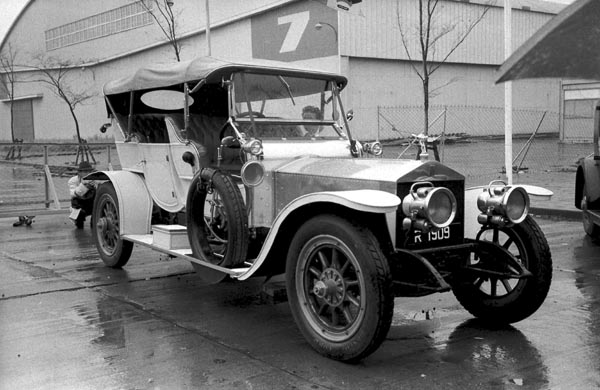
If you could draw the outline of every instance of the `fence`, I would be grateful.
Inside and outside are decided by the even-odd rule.
[[[504,109],[500,108],[484,107],[448,106],[432,106],[430,110],[430,126],[429,135],[433,137],[441,136],[438,141],[438,152],[442,162],[465,175],[468,185],[482,185],[493,179],[505,179]],[[559,180],[562,185],[573,188],[574,172],[578,159],[593,153],[592,143],[572,143],[562,142],[559,138],[559,123],[560,119],[559,113],[535,110],[513,110],[513,179],[515,183],[524,182],[541,185],[553,189]],[[384,145],[384,156],[392,158],[416,158],[417,146],[410,144],[411,134],[420,134],[423,128],[423,107],[404,107],[378,107],[378,136]],[[591,137],[591,129],[587,130]]]
[[[47,210],[68,208],[69,200],[67,180],[76,173],[77,164],[82,158],[87,159],[99,170],[119,169],[120,165],[114,143],[91,143],[82,147],[75,143],[0,143],[0,216],[17,215],[24,209]],[[431,135],[444,135],[439,141],[438,148],[440,161],[466,176],[466,185],[481,185],[495,179],[505,179],[504,166],[504,156],[503,117],[502,110],[477,107],[433,107],[431,111]],[[593,153],[592,143],[563,143],[558,139],[558,114],[531,110],[517,110],[514,115],[513,164],[514,182],[540,185],[557,192],[563,187],[568,194],[566,202],[571,205],[575,177],[574,172],[578,159]],[[419,133],[422,126],[422,110],[417,107],[380,107],[377,132],[384,143],[384,157],[416,159],[417,147],[410,144],[410,135]]]
[[[89,161],[98,170],[107,170],[120,167],[114,143],[92,143],[80,145],[75,143],[20,143],[0,143],[0,179],[2,183],[0,190],[0,215],[10,215],[19,214],[24,210],[42,212],[68,208],[70,199],[67,183],[68,179],[77,173],[77,165],[84,160]]]
[[[504,109],[497,107],[450,106],[431,106],[429,112],[430,124],[429,135],[451,135],[462,134],[472,137],[504,137]],[[412,134],[418,134],[422,132],[423,126],[423,108],[419,106],[402,106],[400,107],[378,107],[378,132],[380,140],[386,140],[402,138],[407,138]],[[558,136],[560,115],[555,112],[535,110],[520,110],[513,110],[513,135],[518,136],[529,136],[537,128],[537,136]]]

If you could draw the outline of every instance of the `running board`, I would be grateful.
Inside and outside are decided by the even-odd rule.
[[[145,246],[162,253],[185,260],[222,272],[227,274],[233,278],[237,278],[249,270],[250,267],[244,268],[234,268],[232,269],[223,267],[192,257],[192,253],[191,249],[169,249],[153,244],[153,234],[136,235],[132,234],[122,236],[121,238],[128,241]]]

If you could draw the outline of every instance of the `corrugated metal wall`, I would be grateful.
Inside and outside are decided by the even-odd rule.
[[[403,46],[399,26],[401,25],[413,60],[421,57],[418,48],[418,0],[376,0],[362,6],[360,13],[340,13],[340,47],[342,55],[352,57],[363,57],[387,59],[409,59]],[[447,62],[494,65],[502,64],[504,56],[503,25],[503,8],[493,6],[454,53],[449,58]],[[434,60],[440,60],[456,45],[456,41],[466,30],[485,10],[487,6],[467,2],[447,1],[440,1],[433,24],[432,36],[439,35],[445,28],[453,29],[437,42]],[[551,18],[553,14],[514,9],[512,14],[513,48],[517,47],[522,43]]]

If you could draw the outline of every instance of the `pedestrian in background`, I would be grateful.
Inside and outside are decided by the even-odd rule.
[[[94,171],[92,166],[88,161],[84,161],[79,164],[77,174],[68,180],[68,185],[71,198],[71,213],[69,217],[75,224],[78,229],[83,229],[84,223],[87,216],[92,214],[94,200],[96,189],[96,183],[93,181],[84,180],[85,176]]]

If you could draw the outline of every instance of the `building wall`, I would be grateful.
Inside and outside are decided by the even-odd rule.
[[[422,94],[418,79],[407,62],[398,35],[396,0],[364,1],[351,12],[338,14],[323,5],[325,0],[302,1],[286,0],[228,0],[210,2],[212,55],[227,58],[265,57],[266,52],[275,53],[275,58],[330,71],[340,70],[350,78],[350,84],[344,95],[346,108],[353,108],[357,114],[353,127],[363,127],[367,138],[374,134],[373,124],[377,122],[377,106],[419,105]],[[101,92],[104,82],[130,74],[140,66],[149,63],[174,61],[174,55],[157,25],[153,24],[47,51],[46,34],[49,30],[99,15],[129,4],[134,0],[63,0],[58,8],[53,0],[31,0],[5,42],[19,48],[19,62],[32,65],[37,55],[42,54],[72,61],[77,66],[71,74],[73,87],[95,93],[94,97],[76,110],[81,123],[82,137],[88,138],[99,134],[97,128],[106,121],[106,112]],[[503,88],[493,84],[495,65],[501,64],[501,8],[493,8],[467,41],[434,76],[433,85],[455,80],[433,99],[432,104],[502,106]],[[36,140],[71,139],[74,135],[74,125],[67,106],[41,83],[23,83],[18,85],[16,96],[43,95],[33,101],[35,136]],[[174,7],[182,44],[182,60],[206,54],[204,2],[195,0],[177,0]],[[558,84],[542,82],[515,83],[515,107],[557,108]],[[545,13],[515,11],[513,25],[515,45],[521,42],[553,15]],[[482,5],[471,3],[447,1],[441,3],[445,20],[461,20],[481,11]],[[308,9],[310,15],[297,37],[296,53],[283,50],[285,40],[293,35],[289,15],[304,15]],[[0,140],[11,140],[9,104],[0,103]],[[401,20],[415,17],[409,8],[416,0],[401,0]],[[34,73],[23,72],[18,75],[23,80],[32,80]],[[315,29],[317,22],[328,22],[333,28]]]
[[[387,107],[388,115],[396,128],[405,128],[404,135],[421,132],[423,128],[422,115],[417,109],[423,105],[422,84],[410,61],[419,69],[421,56],[418,46],[418,0],[381,0],[367,4],[363,2],[356,12],[340,13],[340,50],[350,82],[347,92],[348,106],[353,108],[356,114],[353,125],[367,139],[387,136],[380,133],[382,119],[378,113],[378,107]],[[431,77],[430,84],[430,105],[440,107],[449,106],[474,107],[470,115],[477,116],[481,124],[467,130],[460,127],[460,121],[446,132],[468,132],[472,135],[500,135],[504,133],[504,118],[499,111],[504,107],[504,85],[494,85],[496,69],[504,60],[503,8],[497,6],[487,7],[484,1],[441,1],[435,14],[431,35],[436,37],[444,27],[451,30],[437,42],[429,57],[429,61],[442,61],[477,18],[486,12],[467,37]],[[559,132],[559,106],[560,82],[556,80],[526,80],[513,83],[513,106],[515,110],[547,111],[554,114],[544,118],[542,131]],[[521,2],[515,0],[512,7],[526,6],[526,9],[512,9],[512,44],[515,49],[554,16],[553,8],[539,2]],[[515,132],[531,133],[535,128],[539,114],[528,114],[526,118],[517,118]],[[401,28],[406,40],[409,55],[402,42]],[[431,122],[440,109],[432,109],[430,115]],[[469,115],[461,108],[461,116]]]
[[[86,8],[78,0],[65,0],[59,9],[51,0],[31,1],[5,42],[18,49],[17,63],[33,66],[39,65],[38,57],[57,58],[77,66],[69,74],[67,85],[77,91],[86,91],[95,96],[84,104],[76,107],[83,138],[101,136],[97,129],[106,121],[106,112],[102,95],[102,87],[107,81],[128,75],[144,64],[160,62],[173,62],[175,58],[172,48],[165,42],[165,38],[157,25],[153,24],[47,51],[45,34],[48,30],[131,4],[130,0],[112,0],[104,2],[86,1]],[[42,83],[21,82],[16,85],[15,98],[40,94],[42,97],[33,101],[35,140],[70,139],[75,136],[75,126],[67,105],[55,96],[53,89]],[[216,56],[246,58],[251,57],[250,18],[229,23],[235,16],[247,13],[255,7],[267,8],[281,1],[254,1],[252,7],[246,2],[240,2],[233,12],[227,12],[230,7],[221,2],[215,2],[211,11],[212,24],[217,25],[227,22],[227,28],[216,27],[212,32],[212,54]],[[176,2],[181,12],[177,20],[180,28],[183,61],[206,53],[206,43],[203,33],[205,17],[203,7],[197,1],[181,0]],[[0,140],[11,140],[10,123],[10,104],[0,102]],[[39,78],[38,73],[23,68],[18,74],[20,81],[31,81]]]
[[[419,0],[379,0],[371,2],[363,2],[358,5],[360,12],[340,13],[341,54],[345,56],[408,60],[409,58],[402,43],[400,25],[407,39],[408,49],[413,59],[419,58],[417,33],[419,25],[418,4]],[[493,65],[500,65],[504,60],[503,15],[503,7],[491,6],[482,19],[453,54],[448,58],[448,62]],[[451,31],[437,42],[435,53],[431,52],[430,60],[439,61],[455,46],[458,39],[488,7],[476,1],[440,1],[434,15],[431,32],[432,37],[439,35],[442,29],[451,27]],[[512,41],[514,49],[520,45],[544,24],[551,19],[554,14],[513,9],[512,16]]]
[[[99,136],[97,130],[106,120],[106,112],[102,96],[102,85],[110,80],[128,75],[144,64],[160,62],[171,62],[175,60],[174,53],[157,25],[151,24],[110,35],[47,51],[46,34],[51,29],[94,17],[131,4],[134,0],[85,1],[65,0],[56,8],[56,2],[49,0],[34,0],[29,3],[4,43],[19,48],[18,62],[28,65],[36,65],[38,55],[66,60],[77,66],[71,73],[73,86],[78,90],[88,90],[94,92],[94,97],[75,109],[81,123],[81,133],[84,138]],[[324,6],[324,2],[302,2],[287,0],[233,0],[224,2],[211,1],[210,5],[212,56],[228,58],[252,58],[257,48],[252,44],[253,30],[261,29],[277,52],[289,35],[291,23],[279,19],[282,15],[302,13],[309,8],[311,17],[300,36],[299,47],[305,48],[304,54],[287,58],[296,61],[300,64],[331,71],[338,70],[337,48],[322,58],[319,45],[311,45],[310,41],[317,33],[313,25],[325,16],[336,19],[335,11]],[[43,95],[34,102],[35,140],[71,139],[75,134],[73,121],[65,103],[59,100],[50,89],[39,83],[19,83],[15,94],[16,98],[31,95]],[[206,53],[204,2],[193,0],[177,0],[174,7],[182,48],[181,57],[183,61]],[[0,104],[0,140],[11,140],[9,104]],[[32,80],[37,77],[35,72],[23,70],[18,74],[21,80]]]
[[[396,128],[403,129],[403,136],[422,132],[422,120],[420,115],[423,99],[422,85],[408,61],[350,58],[348,62],[348,76],[351,81],[346,91],[347,102],[346,106],[355,110],[355,116],[351,126],[360,132],[362,139],[373,139],[378,137],[378,123],[382,120],[378,114],[378,108],[384,107],[389,114],[387,119],[393,122]],[[498,115],[498,111],[504,106],[504,85],[494,85],[495,66],[485,65],[448,64],[443,66],[435,73],[431,82],[431,90],[441,87],[431,95],[430,105],[439,107],[448,106],[472,107],[471,116],[481,116],[481,126],[467,129],[459,127],[446,129],[448,133],[467,132],[474,136],[489,135],[501,135],[504,131],[503,115]],[[516,110],[549,111],[557,114],[560,100],[560,82],[553,80],[527,80],[513,83],[513,106]],[[558,115],[552,115],[544,119],[542,132],[559,132]],[[530,133],[535,129],[536,123],[527,123],[515,129],[515,133]],[[419,111],[418,116],[403,117],[403,113]],[[432,110],[431,121],[439,109]],[[449,80],[454,80],[450,84],[445,85]]]

